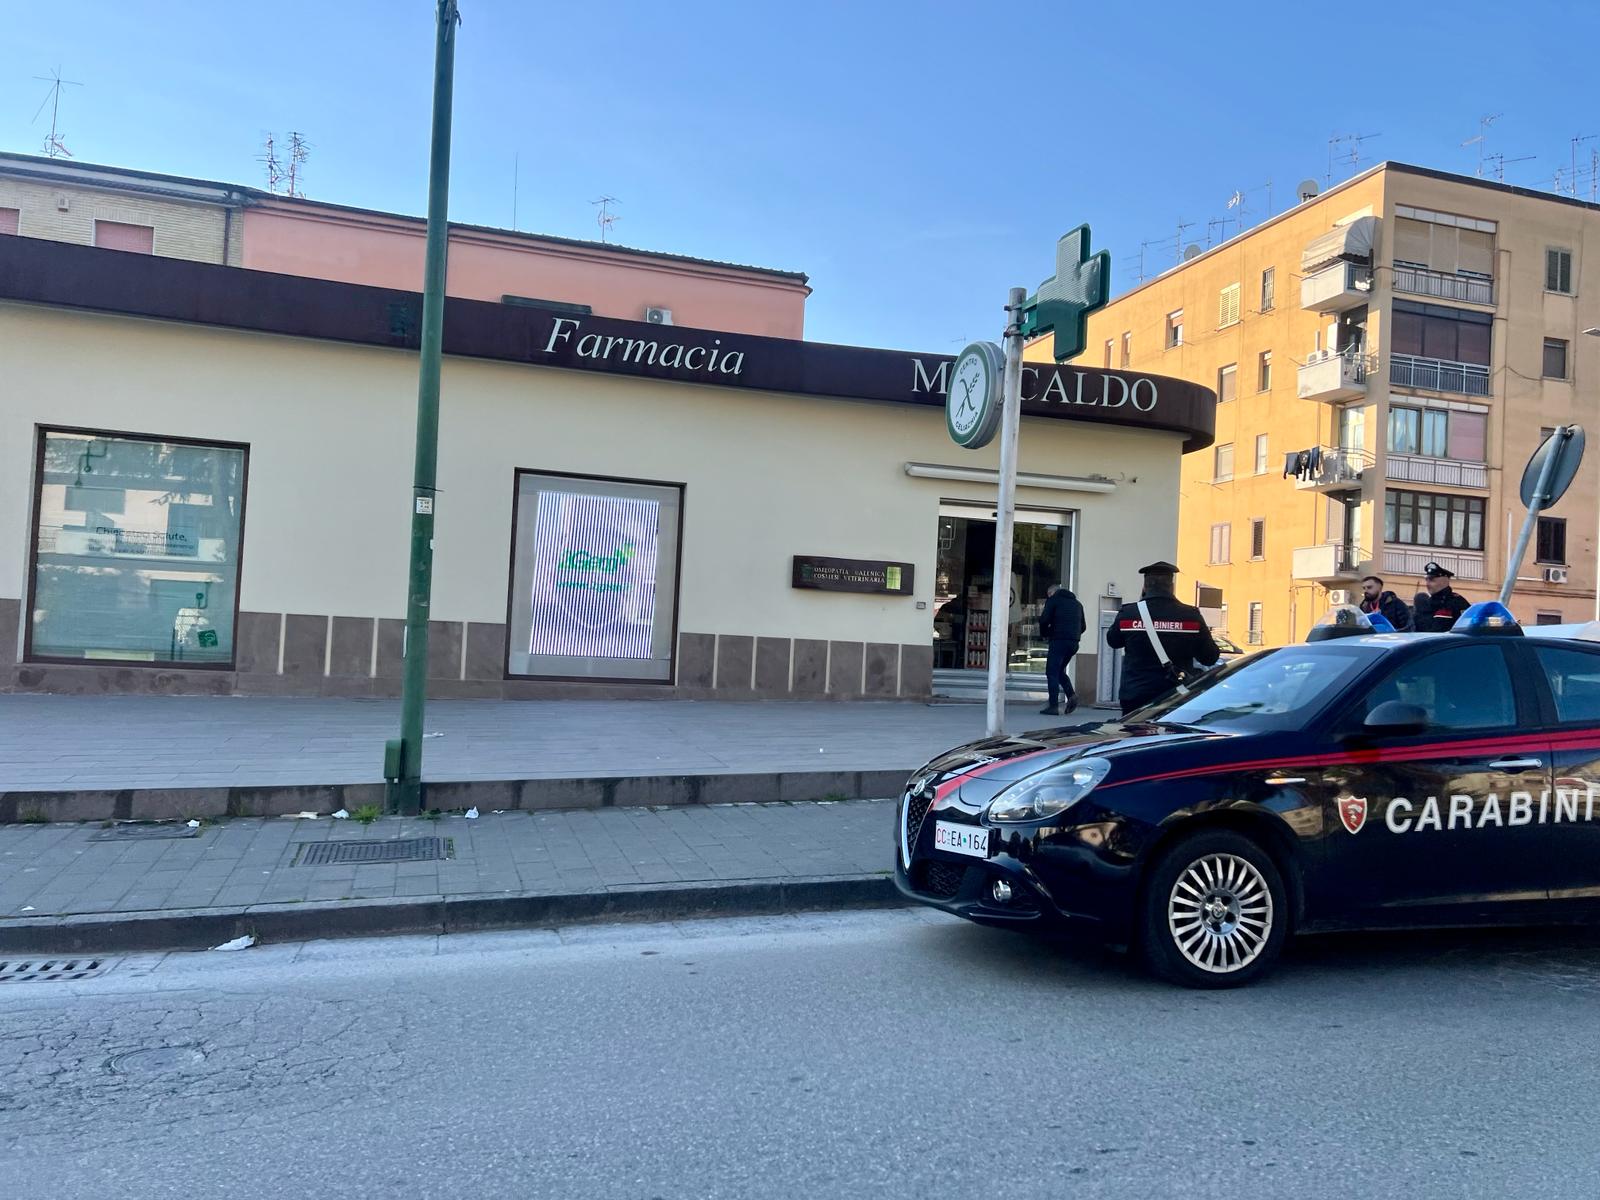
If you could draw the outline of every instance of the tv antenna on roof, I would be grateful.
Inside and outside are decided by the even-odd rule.
[[[600,240],[604,243],[608,241],[608,236],[612,227],[620,218],[610,211],[610,206],[621,202],[614,197],[606,195],[590,203],[598,208],[596,218],[600,231]]]
[[[1476,173],[1477,177],[1482,178],[1485,159],[1484,151],[1488,128],[1504,114],[1497,113],[1481,116],[1479,122],[1480,130],[1479,134],[1462,142],[1460,147],[1464,148],[1475,145],[1478,147],[1478,163]]]
[[[1571,140],[1571,193],[1576,199],[1578,183],[1578,150],[1581,143],[1596,140],[1600,135],[1587,135],[1583,136],[1574,136]]]
[[[44,143],[44,154],[52,158],[64,156],[74,157],[64,145],[58,124],[60,98],[63,86],[83,86],[80,82],[63,79],[58,66],[48,76],[35,76],[36,80],[48,82],[51,86],[36,112],[33,121],[37,121],[47,103],[51,108],[52,115],[50,131]]]
[[[1484,160],[1493,174],[1497,182],[1505,182],[1505,165],[1510,164],[1535,160],[1537,156],[1522,156],[1509,159],[1502,153],[1484,155]]]
[[[1328,165],[1326,181],[1330,187],[1333,182],[1333,170],[1335,162],[1348,162],[1351,167],[1359,166],[1363,159],[1361,152],[1362,143],[1383,135],[1379,133],[1361,135],[1360,134],[1332,134],[1328,140]],[[1348,145],[1348,150],[1339,148]]]

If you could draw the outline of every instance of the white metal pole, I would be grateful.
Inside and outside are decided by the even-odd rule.
[[[999,480],[989,645],[987,712],[987,735],[996,737],[1004,732],[1015,489],[1017,451],[1020,421],[1022,338],[1020,320],[1027,290],[1013,287],[1009,294],[1005,340]]]

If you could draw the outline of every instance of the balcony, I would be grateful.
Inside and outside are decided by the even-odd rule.
[[[1454,487],[1484,489],[1488,487],[1486,464],[1425,456],[1390,453],[1386,459],[1385,476],[1389,481],[1440,485]]]
[[[1390,381],[1392,385],[1422,390],[1456,393],[1475,396],[1490,396],[1489,366],[1394,353],[1391,357]]]
[[[1293,549],[1292,577],[1297,580],[1328,584],[1360,579],[1362,565],[1371,558],[1370,552],[1350,543],[1335,542]]]
[[[1358,489],[1365,471],[1374,465],[1373,455],[1362,449],[1322,447],[1315,453],[1314,464],[1295,476],[1295,485],[1298,490],[1329,492]]]
[[[1482,277],[1436,271],[1421,267],[1397,264],[1393,267],[1393,289],[1397,292],[1487,306],[1494,306],[1494,286],[1492,280]]]
[[[1366,378],[1374,363],[1370,356],[1349,352],[1316,351],[1297,371],[1297,394],[1299,398],[1331,403],[1336,403],[1364,396],[1367,390]]]
[[[1301,282],[1301,309],[1324,313],[1334,313],[1365,305],[1370,298],[1372,283],[1370,267],[1345,261],[1338,261],[1304,277]]]
[[[1455,551],[1446,552],[1426,547],[1400,546],[1392,545],[1384,548],[1382,569],[1385,576],[1421,578],[1427,562],[1436,562],[1453,573],[1459,579],[1467,581],[1483,581],[1486,577],[1485,557],[1482,553]]]

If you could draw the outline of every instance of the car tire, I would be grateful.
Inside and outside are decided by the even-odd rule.
[[[1289,909],[1281,873],[1265,850],[1250,838],[1226,829],[1187,835],[1161,853],[1150,872],[1142,901],[1140,948],[1145,965],[1159,977],[1186,987],[1205,989],[1231,988],[1250,983],[1268,971],[1280,954],[1288,933]]]

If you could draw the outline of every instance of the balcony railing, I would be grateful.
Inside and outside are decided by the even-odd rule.
[[[1307,310],[1321,312],[1340,312],[1369,303],[1371,289],[1371,267],[1345,261],[1338,261],[1303,278],[1301,282],[1301,307]]]
[[[1391,353],[1390,383],[1394,385],[1425,390],[1451,392],[1476,396],[1490,395],[1489,368],[1484,365]]]
[[[1494,287],[1492,279],[1442,272],[1420,267],[1396,264],[1393,269],[1393,290],[1400,292],[1490,306],[1494,305]]]
[[[1321,581],[1354,578],[1360,575],[1362,564],[1371,558],[1371,552],[1349,542],[1332,542],[1319,545],[1294,549],[1292,557],[1292,577],[1299,580]]]
[[[1437,550],[1433,548],[1389,545],[1383,550],[1383,571],[1385,575],[1420,578],[1427,563],[1436,562],[1462,580],[1481,581],[1486,578],[1485,560],[1482,553]]]
[[[1335,490],[1346,487],[1359,487],[1364,471],[1373,466],[1373,454],[1361,449],[1324,447],[1319,449],[1315,467],[1309,467],[1295,476],[1295,486],[1300,489]]]
[[[1373,369],[1374,361],[1370,356],[1346,350],[1341,352],[1320,351],[1313,354],[1306,363],[1297,369],[1297,394],[1299,398],[1330,402],[1336,402],[1365,394],[1367,374]]]
[[[1386,460],[1385,475],[1389,481],[1420,483],[1469,488],[1487,488],[1487,464],[1425,456],[1390,453]]]

